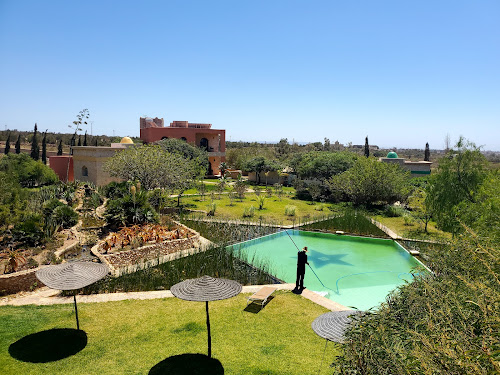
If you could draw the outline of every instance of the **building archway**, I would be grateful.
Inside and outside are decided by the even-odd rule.
[[[183,141],[187,142],[187,139],[184,137],[179,138]]]
[[[83,166],[82,169],[82,176],[87,177],[88,177],[88,168],[85,166]]]
[[[161,138],[161,140],[168,139],[168,137],[164,136]]]
[[[206,138],[201,138],[200,143],[200,147],[206,150],[207,152],[209,147],[208,139]]]

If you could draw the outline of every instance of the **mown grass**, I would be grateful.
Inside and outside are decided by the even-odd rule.
[[[204,303],[182,301],[175,298],[142,301],[135,300],[101,303],[80,303],[78,307],[81,327],[86,332],[88,340],[86,347],[74,355],[57,361],[45,363],[20,362],[9,355],[9,346],[27,335],[55,328],[75,328],[73,306],[69,304],[48,306],[0,307],[0,362],[3,375],[18,374],[146,374],[158,363],[171,356],[187,353],[207,353],[207,341]],[[325,360],[320,367],[325,341],[316,335],[311,328],[312,321],[327,310],[299,296],[284,291],[275,293],[275,298],[261,311],[256,314],[245,310],[247,295],[239,295],[231,299],[209,303],[212,333],[212,345],[213,357],[219,360],[224,368],[224,373],[229,375],[270,374],[282,374],[299,375],[315,373],[320,369],[322,373],[329,373],[330,360],[340,354],[337,346],[331,343],[327,347]]]
[[[362,211],[351,208],[346,208],[343,213],[336,217],[327,220],[314,223],[303,226],[300,228],[304,230],[323,231],[331,232],[338,231],[343,231],[347,233],[367,236],[384,237],[388,237],[385,232],[384,232],[375,225],[366,217]]]
[[[263,209],[259,210],[259,206],[258,197],[253,193],[247,193],[243,200],[235,199],[231,206],[231,201],[227,195],[221,195],[220,200],[218,196],[213,201],[216,205],[215,218],[223,218],[231,220],[243,220],[243,213],[246,208],[255,207],[254,217],[245,219],[258,222],[260,217],[265,220],[272,220],[287,225],[301,221],[302,222],[315,217],[330,215],[329,204],[324,204],[314,203],[293,198],[289,196],[285,196],[280,200],[277,196],[266,197]],[[212,202],[208,196],[204,200],[198,197],[184,197],[182,203],[192,209],[208,211],[208,205]],[[285,216],[285,206],[296,206],[295,216]],[[262,192],[261,196],[266,194]]]
[[[428,225],[428,233],[425,233],[423,225],[419,222],[415,222],[411,225],[406,225],[403,217],[390,217],[379,215],[371,215],[377,221],[388,227],[400,236],[405,238],[444,241],[450,240],[452,236],[451,233],[440,231],[442,230],[437,229],[434,222],[430,222]]]

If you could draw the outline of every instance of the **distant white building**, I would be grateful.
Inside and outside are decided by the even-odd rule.
[[[410,161],[407,161],[403,158],[399,158],[396,152],[391,151],[387,155],[387,157],[383,158],[379,158],[379,161],[389,163],[395,163],[399,164],[402,168],[407,170],[411,172],[411,177],[418,177],[428,175],[430,175],[432,162],[424,161],[418,161],[414,162]]]

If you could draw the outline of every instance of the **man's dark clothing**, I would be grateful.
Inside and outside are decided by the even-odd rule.
[[[296,289],[304,289],[304,285],[305,265],[308,264],[307,261],[307,255],[305,251],[299,251],[297,255],[297,274],[296,285]]]

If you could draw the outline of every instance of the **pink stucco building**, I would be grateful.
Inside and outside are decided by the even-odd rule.
[[[209,160],[212,172],[211,174],[215,175],[220,173],[219,167],[220,163],[225,161],[225,130],[219,129],[212,129],[212,124],[198,123],[190,123],[187,121],[174,121],[167,127],[165,128],[163,119],[154,118],[140,118],[140,137],[144,143],[150,143],[165,139],[172,138],[181,139],[191,144],[205,149],[209,155]]]

